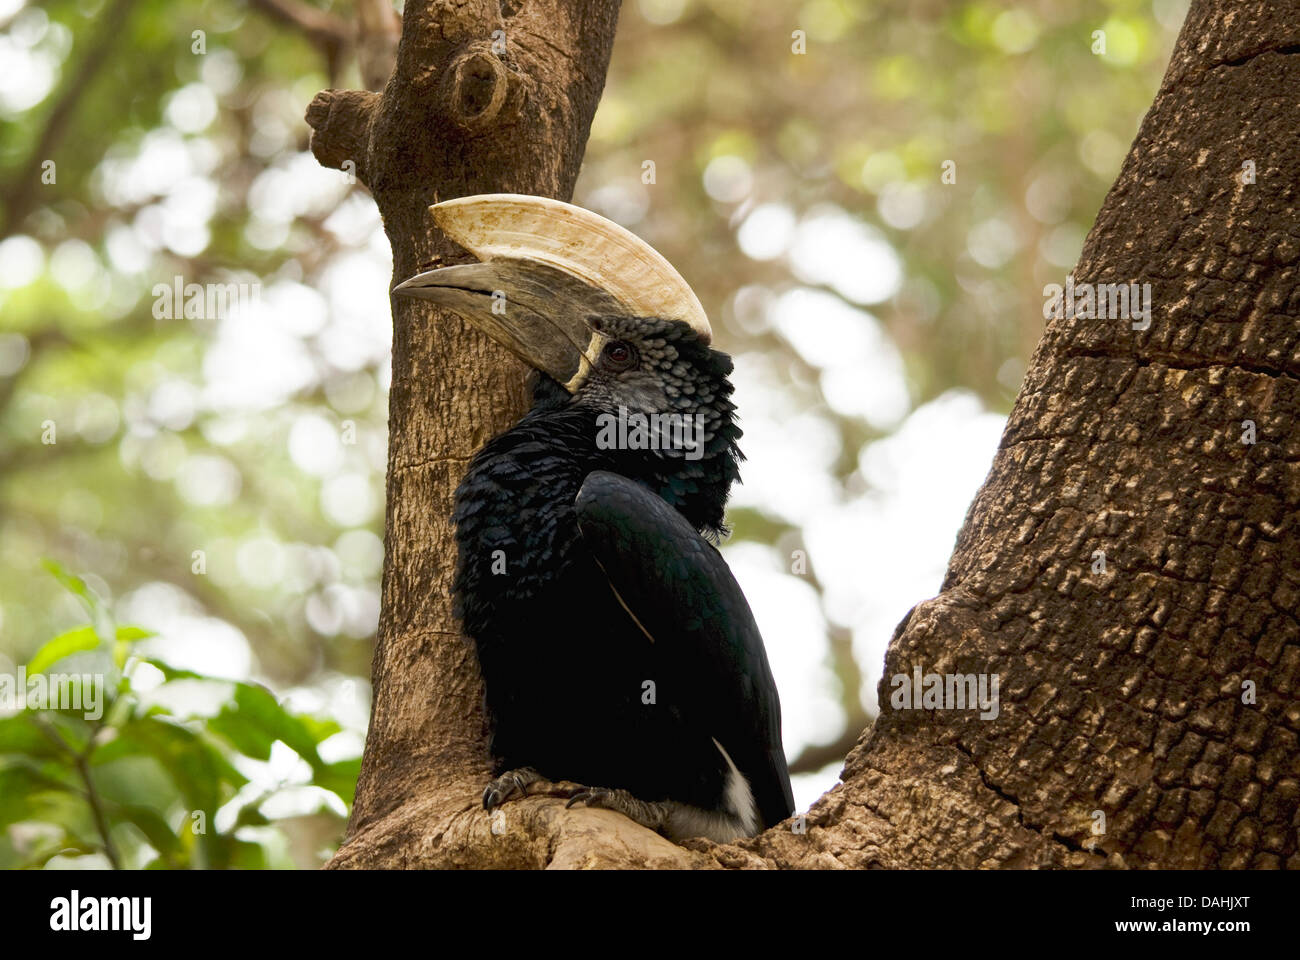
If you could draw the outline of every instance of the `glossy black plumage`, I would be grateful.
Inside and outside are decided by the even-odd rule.
[[[779,702],[759,633],[743,595],[717,550],[700,535],[721,532],[725,502],[740,459],[729,383],[730,359],[704,345],[684,324],[646,319],[635,337],[620,327],[639,352],[644,383],[663,383],[673,408],[706,417],[709,427],[699,460],[641,450],[600,449],[595,418],[621,400],[629,379],[598,364],[574,396],[542,375],[532,409],[518,425],[487,444],[473,460],[456,496],[455,520],[459,555],[455,588],[458,612],[479,653],[498,770],[532,766],[546,778],[627,790],[643,801],[674,801],[712,811],[727,807],[728,770],[719,742],[748,782],[764,827],[787,817],[794,808],[781,744]]]
[[[636,482],[607,472],[592,472],[585,481],[575,502],[582,539],[611,585],[651,638],[661,659],[663,683],[658,684],[660,698],[690,711],[689,723],[719,741],[748,780],[764,822],[769,825],[788,817],[794,806],[781,740],[779,703],[759,631],[740,588],[716,548],[705,540],[665,501]]]

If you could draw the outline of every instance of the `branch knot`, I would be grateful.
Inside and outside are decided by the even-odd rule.
[[[490,43],[478,42],[468,46],[447,72],[451,85],[444,103],[448,118],[465,133],[479,133],[496,121],[506,119],[518,112],[520,87],[516,76],[492,49]]]

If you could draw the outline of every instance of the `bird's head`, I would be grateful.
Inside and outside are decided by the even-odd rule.
[[[480,262],[444,267],[416,275],[394,288],[397,295],[427,299],[452,310],[568,391],[570,406],[591,413],[598,446],[614,443],[626,461],[664,462],[668,484],[720,486],[720,502],[737,474],[739,428],[734,424],[730,357],[710,348],[711,330],[702,307],[687,283],[661,255],[631,232],[585,209],[551,199],[499,193],[454,199],[430,207],[437,224],[454,240],[479,258]],[[721,525],[721,502],[716,515],[707,517],[702,526]],[[683,502],[670,490],[659,490],[671,501]]]

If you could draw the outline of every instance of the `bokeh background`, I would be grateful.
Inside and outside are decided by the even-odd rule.
[[[311,158],[302,112],[320,88],[360,86],[356,67],[252,2],[229,0],[0,0],[0,677],[23,669],[105,674],[110,705],[102,719],[0,706],[0,866],[318,866],[337,846],[345,821],[369,712],[369,668],[379,607],[390,337],[388,245],[369,194]],[[732,353],[748,463],[728,513],[735,532],[723,550],[755,609],[779,683],[799,807],[834,785],[843,756],[874,713],[884,649],[901,616],[938,589],[957,529],[985,472],[1042,326],[1043,285],[1063,282],[1158,85],[1187,0],[1041,2],[626,0],[607,81],[574,199],[646,237],[691,281],[713,321],[717,346]],[[154,285],[257,282],[261,296],[214,317],[156,318]],[[356,16],[351,0],[313,5],[347,21]]]

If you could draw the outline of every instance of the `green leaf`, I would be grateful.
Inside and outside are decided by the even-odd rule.
[[[173,781],[183,797],[188,812],[203,811],[211,824],[219,807],[248,781],[228,761],[219,748],[204,735],[161,716],[134,717],[120,729],[117,738],[102,749],[118,756],[127,755],[132,749],[152,756]],[[217,868],[227,857],[221,836],[212,830],[198,838],[207,866]]]
[[[360,756],[328,764],[320,757],[317,747],[319,742],[337,733],[340,728],[332,721],[294,715],[288,712],[265,687],[240,682],[236,685],[234,702],[226,704],[217,716],[208,721],[208,729],[223,737],[244,755],[263,761],[269,760],[272,745],[277,739],[290,747],[311,766],[313,773],[312,783],[335,793],[349,806],[352,802],[360,767]]]
[[[348,807],[352,805],[361,764],[361,756],[322,765],[314,770],[313,782],[317,785],[333,792],[339,796]]]
[[[21,757],[0,757],[0,826],[28,819],[46,819],[42,814],[48,806],[46,799],[50,793],[64,794],[68,799],[76,795],[69,773],[54,763],[36,761]]]
[[[43,757],[62,756],[62,752],[49,737],[41,732],[30,712],[24,711],[13,716],[0,719],[0,754],[10,753],[24,754],[30,757]]]
[[[330,737],[342,731],[342,727],[336,720],[308,715],[299,715],[298,719],[305,727],[309,734],[318,745]]]
[[[93,726],[76,711],[48,709],[37,713],[34,718],[35,722],[47,728],[66,749],[78,754],[85,750],[89,744]],[[66,757],[66,751],[61,754]]]
[[[119,684],[119,695],[114,698],[105,715],[104,726],[115,729],[123,723],[133,710],[133,704],[130,697],[121,695],[126,691]]]
[[[96,764],[92,767],[99,794],[103,801],[124,806],[144,805],[166,814],[184,805],[184,799],[174,781],[154,756],[142,752],[135,755],[121,756],[107,763]]]
[[[231,869],[258,870],[267,869],[268,865],[266,852],[260,844],[239,840],[229,836],[226,846],[223,867]]]
[[[185,679],[206,680],[215,679],[192,671],[180,668],[176,668],[159,659],[148,657],[141,657],[141,661],[150,664],[164,674],[165,680],[169,681]]]
[[[98,599],[90,590],[84,580],[66,570],[63,566],[53,559],[46,558],[42,560],[42,566],[49,572],[70,592],[77,596],[93,615],[98,609]]]
[[[165,858],[173,860],[183,854],[180,840],[164,818],[155,810],[149,807],[140,805],[114,804],[111,808],[114,818],[133,824],[143,833],[153,847]]]
[[[54,663],[74,653],[94,649],[100,641],[92,625],[85,625],[56,636],[41,647],[27,665],[28,675],[42,672]]]
[[[261,811],[259,805],[255,803],[249,803],[240,809],[235,822],[231,829],[231,833],[244,826],[264,826],[272,823]]]
[[[221,712],[208,721],[208,727],[210,731],[225,738],[240,752],[257,760],[266,761],[270,759],[271,748],[276,739],[267,733],[262,727],[246,714],[228,704],[222,708]]]
[[[92,758],[95,764],[108,763],[123,757],[142,754],[153,757],[176,785],[191,810],[203,810],[212,818],[223,800],[223,793],[232,793],[248,781],[230,764],[216,746],[202,735],[160,715],[150,715],[131,719],[121,727],[113,740],[97,748]]]
[[[114,658],[115,665],[120,672],[124,669],[130,649],[130,644],[149,637],[156,636],[155,632],[134,626],[118,626],[115,631]]]
[[[257,684],[236,683],[234,702],[225,706],[217,720],[224,720],[226,725],[240,740],[231,740],[242,752],[248,752],[244,747],[259,750],[247,754],[264,760],[269,758],[270,743],[277,739],[283,742],[311,764],[314,769],[322,765],[317,749],[317,740],[304,722],[284,709],[269,690]],[[265,745],[265,752],[260,752]]]

